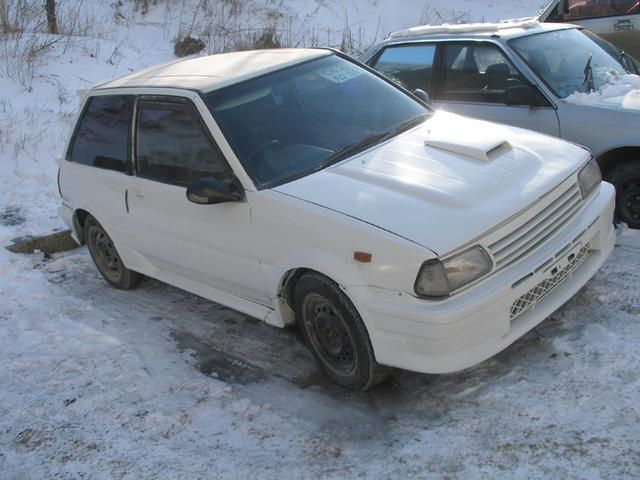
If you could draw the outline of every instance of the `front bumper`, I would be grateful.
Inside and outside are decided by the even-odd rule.
[[[611,185],[603,182],[596,195],[588,200],[579,213],[544,245],[527,258],[490,276],[482,282],[467,290],[442,301],[429,301],[406,294],[368,287],[350,287],[349,292],[368,329],[377,361],[382,364],[423,373],[447,373],[470,367],[498,353],[542,321],[569,300],[596,272],[609,256],[615,244],[615,232],[612,221],[615,197],[615,191]]]

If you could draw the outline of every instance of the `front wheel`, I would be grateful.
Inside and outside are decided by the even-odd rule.
[[[373,350],[366,328],[354,306],[334,282],[319,274],[309,273],[300,278],[295,291],[295,308],[298,325],[307,344],[330,378],[335,382],[347,388],[357,390],[366,390],[383,381],[389,375],[389,368],[381,366],[376,362]]]
[[[108,283],[117,288],[126,290],[133,288],[139,284],[142,279],[142,275],[125,267],[111,239],[101,225],[91,216],[86,218],[84,226],[84,236],[91,256],[98,270]]]
[[[616,189],[616,220],[625,222],[631,228],[640,229],[640,160],[627,163],[617,166],[606,176],[606,180],[613,184]]]

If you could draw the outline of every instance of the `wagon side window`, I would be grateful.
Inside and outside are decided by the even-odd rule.
[[[182,186],[187,186],[201,178],[231,171],[222,154],[205,129],[204,125],[195,109],[184,103],[141,101],[138,104],[136,148],[137,172],[138,176],[166,183]]]
[[[403,45],[387,47],[380,55],[372,66],[377,70],[410,91],[417,89],[421,89],[432,95],[432,82],[433,66],[436,49],[436,45]]]
[[[96,96],[89,99],[72,141],[66,157],[69,161],[100,168],[125,172],[129,170],[130,157],[129,150],[130,130],[133,100],[132,96]]]
[[[512,63],[499,48],[492,44],[472,43],[452,43],[444,46],[443,51],[443,79],[441,96],[443,100],[504,104],[506,89],[511,86],[529,84]]]

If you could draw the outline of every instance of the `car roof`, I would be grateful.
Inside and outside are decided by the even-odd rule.
[[[540,23],[535,17],[522,19],[508,20],[497,23],[479,23],[430,26],[418,26],[392,33],[385,42],[389,43],[394,41],[412,39],[454,39],[471,38],[475,39],[490,38],[497,38],[508,39],[537,33],[577,27],[569,24]]]
[[[264,74],[310,60],[333,54],[329,49],[267,49],[259,50],[227,53],[184,59],[157,66],[116,79],[93,86],[92,91],[117,88],[132,87],[144,87],[177,88],[207,92]]]

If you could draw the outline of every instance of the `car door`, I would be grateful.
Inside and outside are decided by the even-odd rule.
[[[128,246],[132,235],[126,210],[126,192],[133,180],[132,175],[130,144],[132,117],[135,97],[131,95],[108,94],[91,96],[86,101],[68,148],[64,168],[61,168],[60,181],[61,189],[64,194],[63,201],[70,199],[74,209],[81,209],[87,211],[99,221],[119,248]]]
[[[134,145],[136,174],[135,184],[129,196],[129,206],[136,233],[136,247],[156,268],[259,303],[268,304],[254,243],[259,241],[252,230],[250,204],[245,201],[230,202],[213,205],[198,205],[187,200],[186,189],[191,183],[203,177],[233,173],[203,121],[195,105],[187,97],[140,97],[136,104]]]
[[[604,38],[636,58],[640,58],[640,1],[636,0],[559,0],[556,6],[548,11],[547,22],[567,22],[581,25]]]
[[[528,80],[497,45],[489,42],[451,42],[441,44],[440,60],[436,85],[432,96],[435,107],[463,115],[534,130],[556,136],[560,134],[559,122],[555,109],[546,97],[538,91],[535,106],[525,105],[506,105],[505,96],[508,87],[531,85]]]
[[[528,128],[557,136],[560,132],[556,112],[549,102],[541,94],[536,107],[505,105],[505,91],[508,86],[530,84],[495,44],[480,42],[413,42],[411,43],[389,45],[367,62],[374,68],[411,91],[419,88],[426,91],[431,97],[434,107],[471,117]]]

